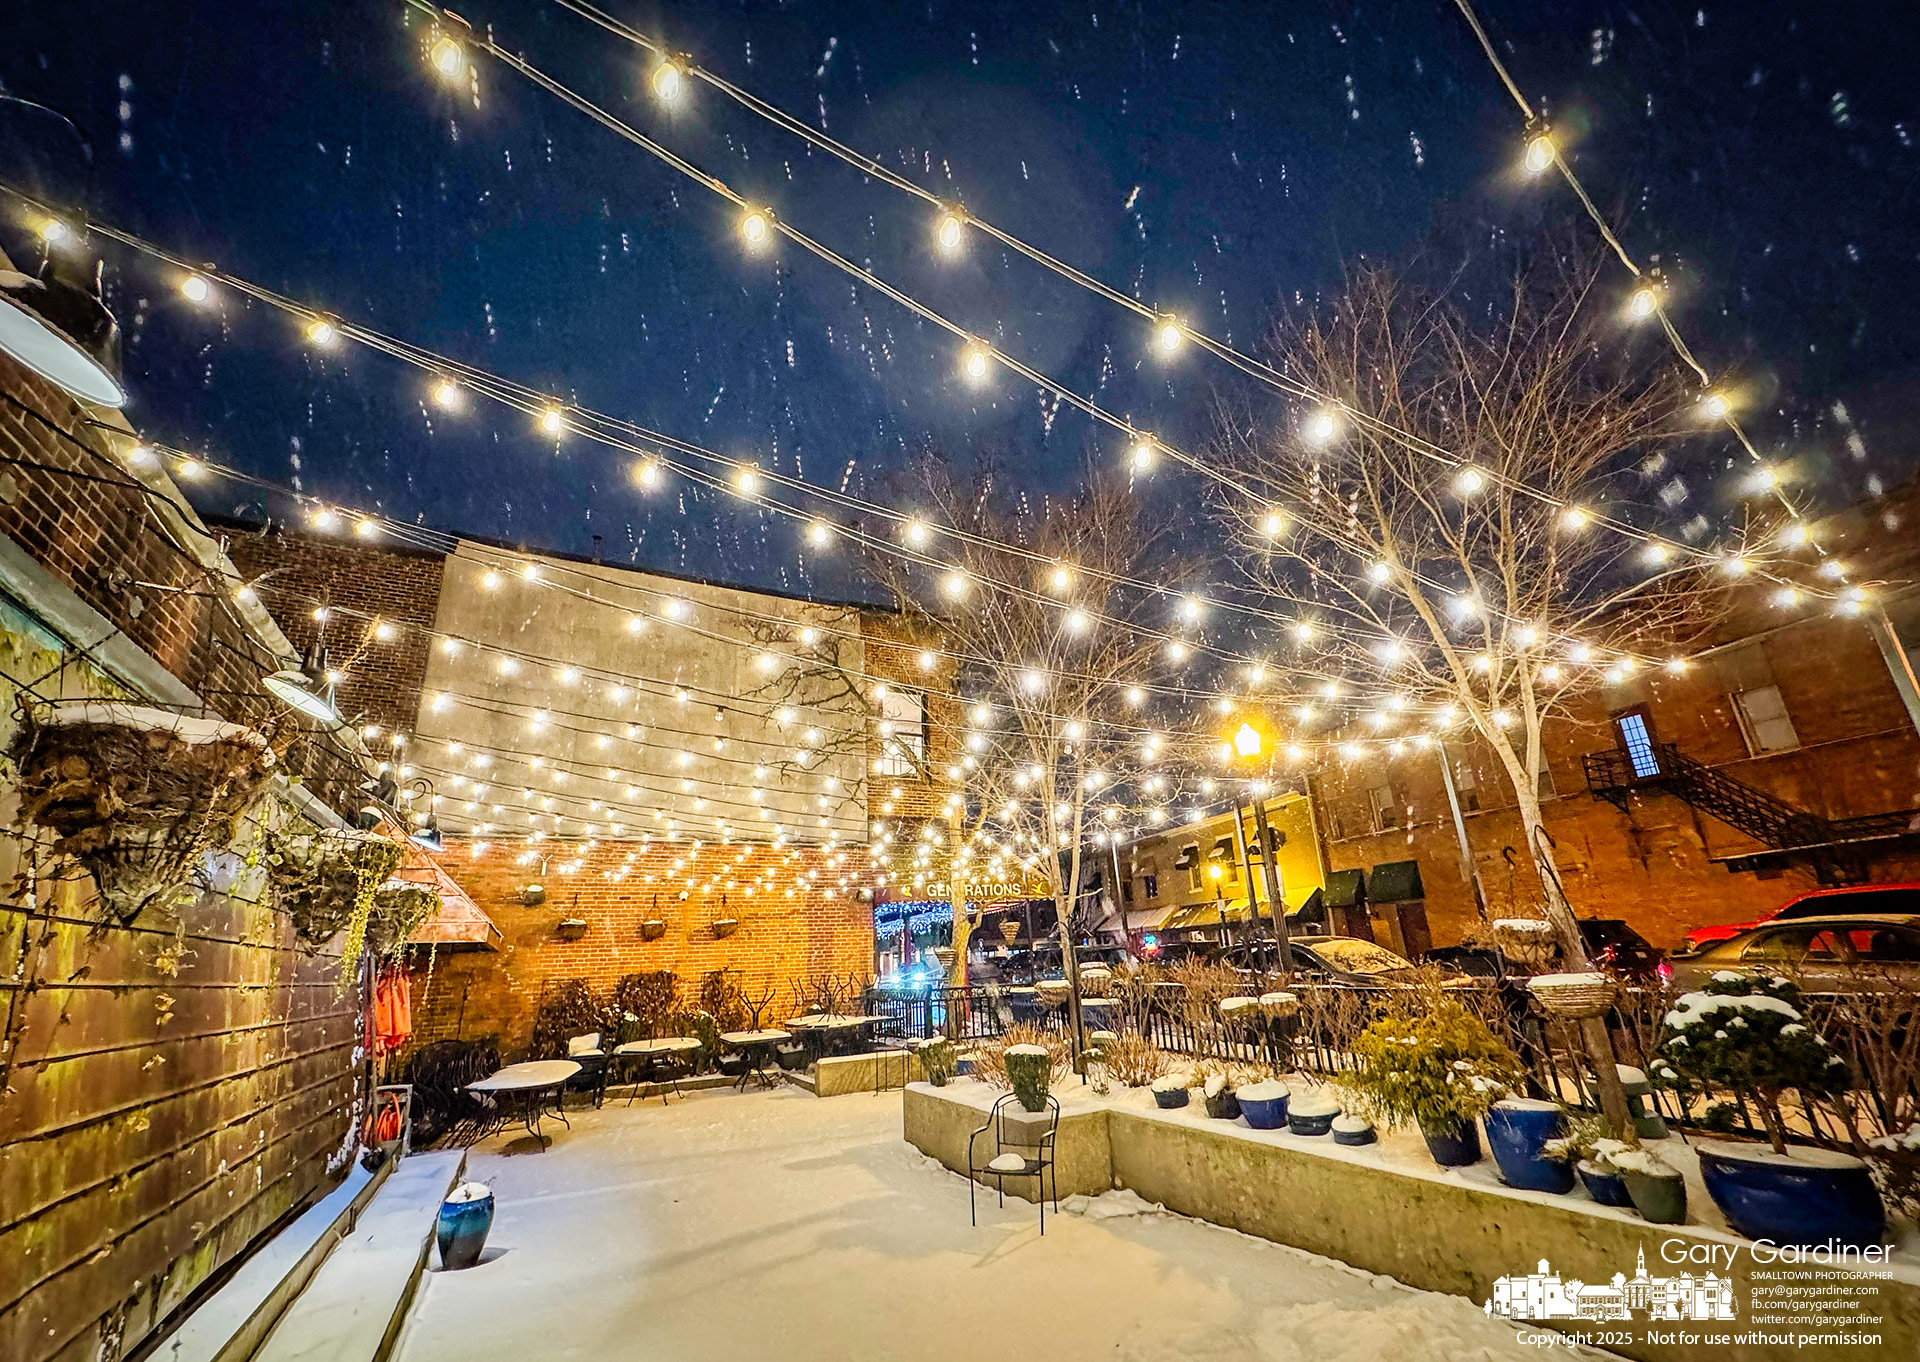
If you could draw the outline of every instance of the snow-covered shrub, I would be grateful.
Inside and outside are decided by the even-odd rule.
[[[942,1035],[919,1040],[914,1047],[927,1081],[934,1086],[945,1086],[955,1073],[957,1061],[957,1052],[951,1040]]]
[[[1478,1117],[1524,1080],[1521,1064],[1511,1049],[1483,1022],[1454,998],[1427,996],[1424,1010],[1380,1018],[1367,1027],[1352,1044],[1357,1067],[1335,1079],[1348,1099],[1348,1108],[1369,1116],[1377,1124],[1417,1124],[1428,1130],[1448,1130]]]
[[[1050,1061],[1050,1081],[1063,1075],[1069,1067],[1069,1054],[1064,1036],[1058,1032],[1044,1030],[1026,1022],[1008,1028],[999,1036],[975,1047],[972,1077],[1002,1091],[1011,1090],[1013,1085],[1005,1061],[1005,1051],[1016,1046],[1039,1046],[1047,1051]]]
[[[1851,1087],[1851,1075],[1844,1060],[1820,1033],[1808,1027],[1799,989],[1788,979],[1721,971],[1699,991],[1681,995],[1666,1014],[1650,1075],[1663,1081],[1686,1080],[1743,1095],[1757,1107],[1776,1153],[1786,1153],[1785,1130],[1778,1104],[1783,1093],[1793,1089],[1810,1098],[1834,1096]]]
[[[1038,1044],[1019,1044],[1007,1048],[1001,1056],[1012,1089],[1023,1108],[1031,1113],[1045,1110],[1046,1096],[1052,1080],[1052,1058],[1047,1048]]]
[[[1920,1122],[1902,1132],[1869,1140],[1867,1148],[1868,1163],[1875,1181],[1889,1204],[1909,1219],[1920,1221]]]

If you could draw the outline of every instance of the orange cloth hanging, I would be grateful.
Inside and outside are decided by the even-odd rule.
[[[382,970],[375,983],[372,1008],[374,1054],[379,1056],[402,1047],[411,1035],[411,982],[409,972],[404,966],[394,965]]]

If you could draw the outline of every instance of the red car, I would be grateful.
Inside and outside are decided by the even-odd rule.
[[[1694,952],[1753,929],[1763,923],[1817,916],[1843,915],[1920,914],[1920,883],[1904,882],[1817,890],[1792,898],[1765,918],[1742,923],[1699,927],[1686,933],[1684,950]]]

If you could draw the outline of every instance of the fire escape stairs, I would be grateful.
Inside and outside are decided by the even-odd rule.
[[[1788,861],[1808,862],[1824,884],[1858,883],[1866,876],[1870,844],[1906,835],[1911,829],[1913,809],[1835,820],[1811,813],[1679,752],[1672,744],[1655,744],[1632,753],[1616,748],[1584,756],[1583,763],[1590,793],[1628,813],[1632,796],[1664,791],[1764,844],[1767,851],[1728,859],[1729,869],[1758,869]]]

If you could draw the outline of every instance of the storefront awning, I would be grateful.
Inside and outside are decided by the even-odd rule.
[[[1225,902],[1215,901],[1174,909],[1159,925],[1159,929],[1164,931],[1183,930],[1219,926],[1224,922],[1242,922],[1247,919],[1248,913],[1246,902]]]

